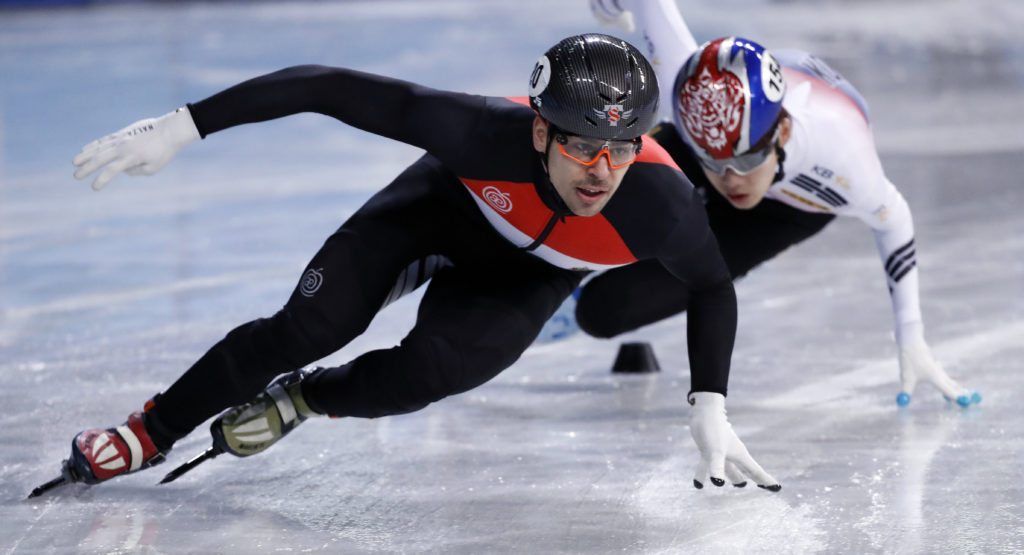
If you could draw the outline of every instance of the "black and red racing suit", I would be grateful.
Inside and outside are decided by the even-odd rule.
[[[305,112],[320,112],[354,127],[425,149],[426,154],[375,195],[334,233],[310,262],[286,305],[272,317],[254,320],[231,331],[161,395],[151,413],[168,431],[166,440],[176,440],[224,408],[250,400],[276,375],[311,363],[335,352],[365,330],[403,269],[426,255],[443,255],[453,263],[434,274],[421,302],[415,326],[397,347],[367,352],[345,365],[316,372],[302,388],[311,408],[331,415],[373,417],[410,412],[445,397],[477,387],[511,365],[531,343],[547,319],[589,271],[616,267],[644,260],[658,260],[690,293],[687,337],[693,390],[725,393],[736,326],[736,299],[730,276],[692,186],[659,145],[645,137],[643,150],[602,212],[590,218],[572,215],[557,195],[530,140],[535,113],[521,101],[443,91],[357,71],[319,66],[296,66],[247,81],[188,106],[202,137],[238,125]]]

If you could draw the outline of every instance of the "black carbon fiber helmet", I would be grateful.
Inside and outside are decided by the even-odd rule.
[[[658,122],[659,89],[653,68],[639,50],[625,41],[608,35],[595,33],[573,36],[563,40],[550,49],[538,60],[530,77],[529,93],[531,106],[541,117],[562,130],[575,135],[612,140],[629,140],[641,136]]]

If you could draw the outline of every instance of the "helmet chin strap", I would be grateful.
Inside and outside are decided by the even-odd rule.
[[[774,146],[777,157],[777,161],[778,167],[772,182],[774,184],[783,180],[785,175],[783,165],[786,155],[782,147],[776,142]]]

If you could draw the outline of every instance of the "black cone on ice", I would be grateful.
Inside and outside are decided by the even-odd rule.
[[[628,342],[620,345],[620,348],[612,369],[612,373],[645,373],[658,372],[660,368],[650,343],[646,342]]]

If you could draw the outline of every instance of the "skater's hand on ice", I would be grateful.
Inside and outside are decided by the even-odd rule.
[[[620,6],[621,0],[591,0],[590,3],[591,10],[596,19],[602,24],[618,28],[626,33],[632,33],[635,29],[633,14],[630,10],[624,9]]]
[[[81,179],[104,167],[92,184],[92,188],[98,191],[118,174],[123,172],[129,175],[151,175],[162,169],[185,145],[200,139],[200,135],[187,108],[181,108],[173,112],[156,118],[140,120],[114,133],[87,144],[72,162],[77,168],[74,174],[75,179]]]
[[[691,434],[701,452],[701,459],[694,477],[694,486],[699,489],[703,488],[703,482],[709,475],[711,483],[719,487],[724,485],[726,477],[736,487],[745,487],[747,478],[753,479],[758,486],[771,491],[779,491],[782,486],[753,459],[744,445],[736,435],[727,419],[724,405],[725,399],[722,394],[709,392],[695,392],[689,395],[689,402],[693,406],[690,426]]]
[[[901,343],[899,360],[900,364],[900,378],[902,390],[897,399],[897,403],[902,406],[909,404],[916,385],[920,381],[929,382],[936,386],[948,400],[954,401],[964,407],[981,402],[981,395],[977,392],[972,392],[961,386],[949,376],[939,363],[935,361],[928,346],[923,339],[914,338]]]

